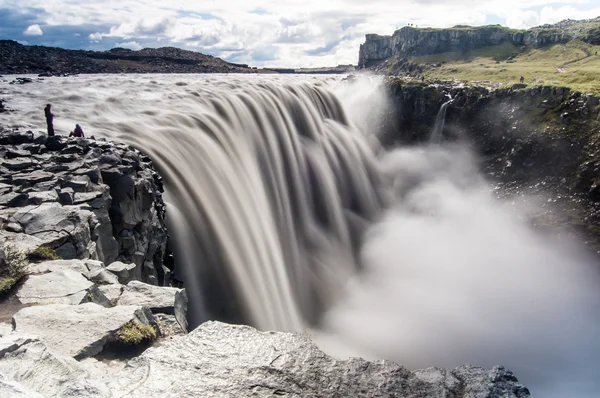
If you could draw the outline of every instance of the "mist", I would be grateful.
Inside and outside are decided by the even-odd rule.
[[[435,366],[452,368],[466,363],[487,368],[500,364],[512,370],[521,382],[537,397],[596,397],[600,387],[600,321],[600,292],[597,260],[587,256],[575,243],[561,241],[542,235],[527,224],[527,208],[516,208],[495,198],[489,184],[479,175],[474,156],[465,148],[460,146],[397,149],[385,155],[380,166],[393,188],[394,201],[380,222],[369,228],[360,257],[365,270],[347,286],[346,294],[325,316],[323,323],[324,335],[317,337],[322,348],[339,357],[360,355],[372,359],[389,359],[413,369]]]

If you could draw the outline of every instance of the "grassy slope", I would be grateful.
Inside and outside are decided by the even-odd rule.
[[[565,45],[560,44],[538,49],[528,49],[521,53],[519,48],[508,43],[479,49],[466,54],[451,52],[411,58],[411,61],[426,66],[425,76],[429,79],[480,81],[488,81],[509,84],[518,83],[520,76],[524,76],[526,84],[542,85],[566,86],[582,92],[593,92],[600,95],[600,46],[591,45],[575,39]],[[512,61],[507,59],[513,55]]]

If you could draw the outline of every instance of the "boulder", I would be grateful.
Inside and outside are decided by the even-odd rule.
[[[154,326],[154,317],[148,309],[137,306],[119,306],[111,308],[106,308],[94,303],[87,303],[75,306],[57,304],[23,308],[12,317],[16,332],[32,334],[41,337],[56,353],[80,359],[100,353],[111,337],[127,322],[134,322]]]
[[[81,273],[69,270],[62,270],[43,274],[30,276],[22,285],[17,292],[16,295],[20,302],[24,304],[66,304],[75,305],[79,304],[84,300],[87,293],[87,289],[94,284],[85,278]]]
[[[118,261],[117,261],[110,264],[106,269],[118,277],[119,283],[126,284],[135,279],[137,275],[139,280],[139,267],[132,263],[128,264]]]
[[[150,308],[153,313],[162,313],[174,315],[175,296],[181,289],[169,287],[160,287],[148,284],[138,281],[130,281],[125,287],[118,301],[118,305],[133,305],[142,306]]]
[[[474,397],[530,398],[530,394],[508,370],[501,368],[495,368],[489,371],[467,365],[450,372],[434,368],[418,372],[413,372],[397,364],[386,361],[369,362],[363,359],[337,360],[323,353],[304,335],[275,332],[260,332],[248,326],[237,326],[214,322],[207,322],[185,336],[175,337],[158,347],[150,348],[137,358],[132,359],[120,373],[109,381],[111,391],[123,391],[129,397],[169,396],[228,397],[265,397],[269,396],[306,397],[403,397],[419,398]]]
[[[72,358],[62,356],[50,350],[44,342],[38,339],[12,335],[8,337],[11,350],[0,356],[0,396],[10,398],[22,397],[27,398],[56,397],[107,398],[112,396],[103,382],[93,380],[92,376],[85,367]],[[6,337],[0,339],[0,345],[5,345]]]

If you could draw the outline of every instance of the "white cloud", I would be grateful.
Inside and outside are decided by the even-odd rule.
[[[413,0],[372,0],[368,2],[361,0],[254,0],[250,2],[239,0],[224,0],[217,2],[199,2],[195,0],[181,0],[175,3],[166,3],[160,0],[143,0],[133,3],[116,0],[89,0],[80,4],[76,10],[69,6],[70,0],[19,0],[20,7],[44,8],[44,25],[87,25],[106,26],[88,36],[90,42],[101,42],[110,45],[116,41],[182,47],[196,50],[258,66],[314,66],[356,63],[359,45],[367,33],[391,34],[397,28],[410,23],[420,26],[447,27],[459,24],[479,25],[489,23],[503,23],[515,28],[526,28],[567,18],[578,19],[600,16],[600,8],[595,0]]]
[[[33,36],[39,36],[43,35],[43,31],[42,30],[38,24],[33,24],[35,25],[30,25],[23,33],[24,35]]]
[[[102,40],[103,36],[100,32],[96,32],[89,35],[88,37],[90,41],[98,42],[98,41]]]
[[[142,49],[142,47],[138,42],[134,41],[130,41],[128,42],[118,43],[114,46],[116,47],[120,47],[133,50],[138,50]]]

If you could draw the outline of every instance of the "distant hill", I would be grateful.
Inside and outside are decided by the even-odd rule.
[[[22,74],[29,73],[42,74],[117,73],[250,73],[258,71],[245,65],[230,63],[215,57],[197,52],[184,50],[172,47],[166,47],[154,49],[147,48],[137,51],[120,48],[100,52],[79,50],[67,50],[53,47],[37,46],[25,46],[11,40],[0,40],[0,74]]]
[[[430,80],[457,80],[508,84],[518,83],[522,75],[526,84],[567,86],[577,90],[600,91],[600,17],[593,19],[577,21],[567,20],[551,25],[545,25],[526,30],[516,30],[497,25],[475,27],[463,26],[441,29],[405,27],[396,31],[392,36],[367,35],[366,42],[360,47],[359,67],[391,75],[424,77]]]

